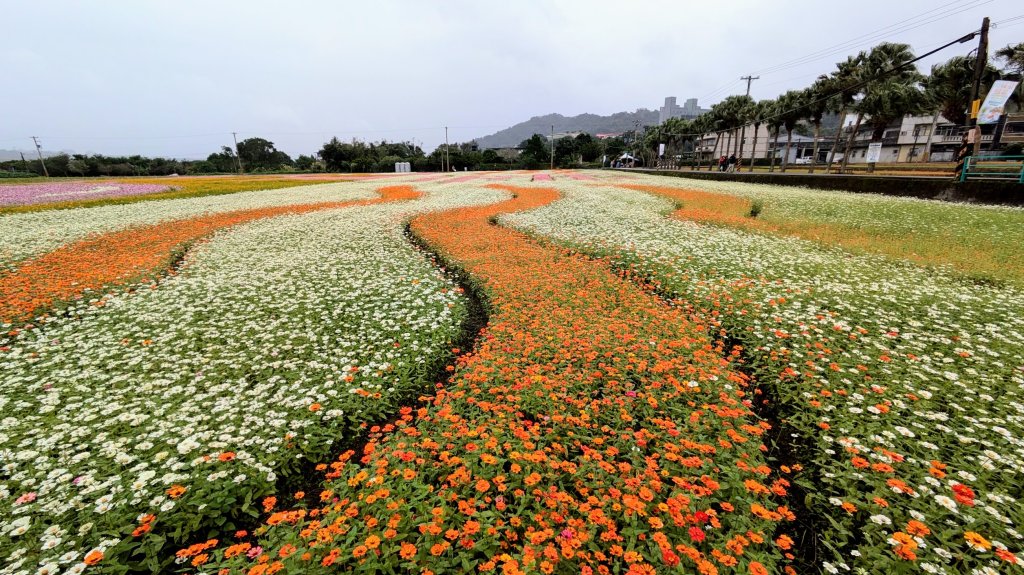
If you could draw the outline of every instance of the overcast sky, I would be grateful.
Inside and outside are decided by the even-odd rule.
[[[1024,14],[1021,0],[859,0],[851,2],[734,0],[728,1],[533,1],[265,1],[177,0],[173,2],[0,0],[3,31],[0,36],[0,149],[33,149],[29,136],[41,136],[44,149],[113,154],[137,153],[197,159],[231,143],[231,134],[266,137],[291,155],[314,153],[328,137],[417,141],[429,151],[443,141],[446,124],[452,141],[468,140],[553,111],[566,115],[657,109],[666,96],[698,97],[703,107],[746,89],[739,76],[755,74],[751,95],[759,100],[807,85],[845,56],[885,40],[910,43],[918,55],[978,28],[984,15],[998,23]],[[997,25],[990,36],[993,49],[1024,40],[1024,17]],[[955,46],[921,63],[925,66],[974,49],[975,43]]]

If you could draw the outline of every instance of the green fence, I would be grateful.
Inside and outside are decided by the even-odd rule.
[[[1024,156],[975,157],[969,156],[964,159],[964,165],[959,177],[959,181],[978,180],[992,180],[1024,182]]]

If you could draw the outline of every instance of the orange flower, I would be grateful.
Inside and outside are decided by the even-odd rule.
[[[401,545],[399,556],[405,560],[410,560],[416,555],[417,551],[416,546],[412,544],[404,541]]]
[[[975,532],[967,531],[964,535],[965,540],[969,546],[978,551],[988,551],[993,546],[989,541],[979,534]]]
[[[233,460],[237,455],[233,452],[224,452],[219,455],[218,458],[221,462],[228,462]]]
[[[169,497],[173,499],[177,499],[187,491],[186,487],[179,485],[174,485],[165,491]]]
[[[761,563],[756,561],[752,561],[748,566],[748,568],[750,575],[769,575],[769,571]]]
[[[103,559],[104,555],[103,551],[98,550],[94,549],[85,555],[83,562],[87,565],[91,566],[97,564]]]
[[[919,521],[915,520],[910,520],[907,524],[906,530],[910,534],[914,536],[919,536],[923,537],[928,535],[931,533],[929,528],[923,523]]]

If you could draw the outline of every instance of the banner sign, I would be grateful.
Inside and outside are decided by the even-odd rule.
[[[876,163],[880,160],[882,147],[882,142],[875,142],[869,144],[867,151],[866,160],[867,163]]]
[[[993,124],[998,123],[1000,117],[1003,113],[1005,104],[1017,86],[1018,81],[998,80],[993,85],[981,106],[977,122],[979,124]]]
[[[660,143],[662,144],[659,144],[659,150],[658,155],[659,157],[663,157],[665,152],[665,147],[666,147],[664,143]]]

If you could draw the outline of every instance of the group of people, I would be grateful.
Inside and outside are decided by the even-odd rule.
[[[723,154],[718,161],[718,168],[720,172],[735,172],[739,164],[739,160],[735,154],[732,154],[727,157]]]

